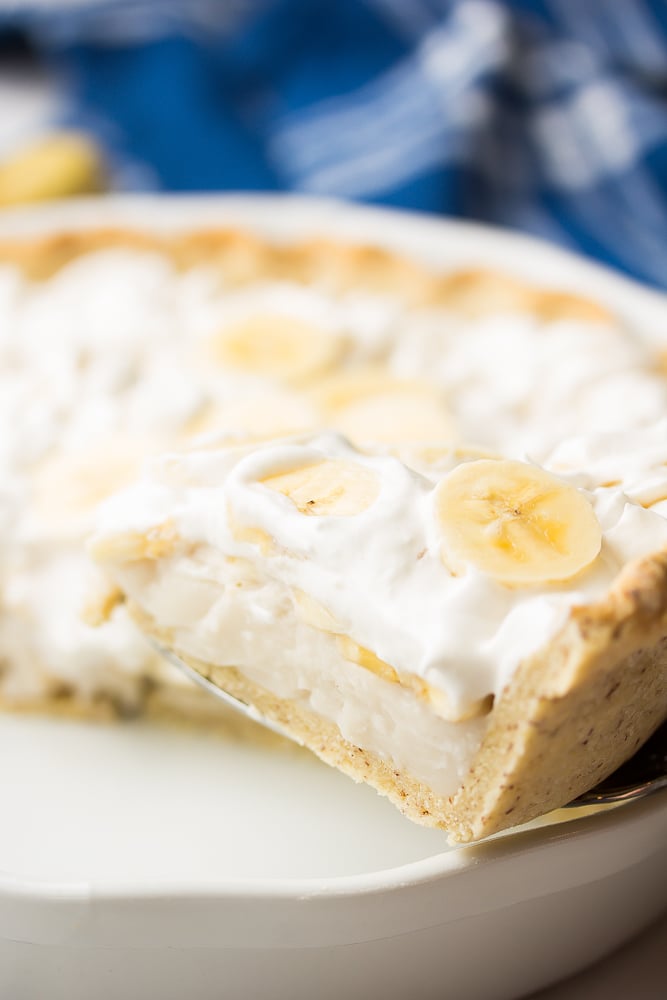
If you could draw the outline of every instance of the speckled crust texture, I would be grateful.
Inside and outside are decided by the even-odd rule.
[[[489,727],[465,783],[453,800],[453,838],[464,842],[481,838],[502,829],[525,821],[566,803],[613,772],[649,737],[667,715],[667,552],[661,552],[626,566],[605,598],[594,604],[574,608],[563,628],[551,642],[521,664],[491,713]]]
[[[270,243],[252,234],[234,229],[220,229],[162,236],[139,230],[102,229],[58,234],[38,239],[0,241],[0,262],[17,264],[33,280],[47,279],[68,263],[89,252],[114,247],[157,252],[169,256],[181,270],[203,264],[218,269],[229,287],[264,280],[289,280],[325,289],[335,294],[355,288],[371,293],[389,293],[415,306],[443,307],[470,315],[484,314],[502,310],[528,311],[549,319],[573,318],[594,322],[610,321],[610,314],[601,305],[578,295],[534,287],[524,282],[492,270],[473,268],[437,273],[409,259],[375,246],[341,244],[324,238],[284,244]]]
[[[375,754],[346,742],[335,725],[300,705],[279,698],[246,679],[236,668],[204,664],[175,650],[198,672],[277,723],[293,738],[358,781],[366,781],[391,800],[406,816],[422,824],[446,829],[455,842],[476,841],[560,807],[607,776],[629,758],[667,716],[667,551],[626,566],[603,601],[573,609],[561,631],[543,648],[523,662],[491,711],[485,736],[461,788],[449,801],[435,794],[425,784],[396,769]],[[160,629],[135,606],[130,610],[138,624],[162,643],[173,648],[171,634]]]

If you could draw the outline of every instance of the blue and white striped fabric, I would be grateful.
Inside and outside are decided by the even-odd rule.
[[[660,0],[270,0],[43,0],[3,6],[1,24],[21,27],[60,74],[68,104],[67,121],[92,129],[116,165],[120,185],[175,190],[297,190],[479,219],[527,230],[585,252],[659,286],[667,287],[667,3]]]

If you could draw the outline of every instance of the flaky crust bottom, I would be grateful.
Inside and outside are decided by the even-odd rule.
[[[161,629],[135,605],[129,609],[142,630],[176,651],[190,666],[229,694],[252,706],[327,763],[383,793],[410,819],[447,830],[455,842],[475,841],[526,822],[562,806],[612,773],[649,737],[667,715],[667,551],[628,565],[605,598],[591,605],[574,608],[560,632],[537,653],[523,662],[491,711],[485,735],[464,783],[449,800],[435,794],[428,786],[364,748],[353,745],[342,736],[337,726],[297,703],[279,698],[246,678],[237,668],[202,663],[178,649],[169,630]]]

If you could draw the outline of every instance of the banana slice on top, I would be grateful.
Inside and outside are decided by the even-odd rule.
[[[143,462],[156,446],[152,439],[132,438],[119,434],[101,438],[96,445],[73,452],[57,453],[45,459],[35,471],[33,481],[33,510],[41,525],[54,533],[66,534],[79,532],[99,503],[137,477]]]
[[[599,555],[602,539],[601,530],[591,504],[581,492],[538,467],[518,461],[484,459],[459,465],[437,486],[435,498],[436,513],[443,542],[443,560],[448,566],[470,563],[504,584],[529,585],[569,579],[589,565]]]
[[[224,434],[240,436],[259,441],[296,434],[315,429],[318,423],[317,415],[304,397],[285,392],[267,392],[262,395],[210,404],[191,421],[183,435],[185,440],[190,442],[192,438],[211,437],[214,442],[216,436]]]
[[[335,459],[328,459],[262,479],[263,485],[288,497],[302,514],[309,516],[352,516],[363,512],[374,503],[380,492],[379,478],[374,472],[358,463]]]
[[[453,422],[440,400],[428,396],[422,397],[399,393],[372,397],[351,405],[331,419],[331,426],[356,444],[374,443],[399,444],[412,442],[451,441],[456,437]]]
[[[435,392],[434,388],[417,378],[399,378],[388,369],[380,365],[367,365],[362,367],[356,367],[337,372],[319,380],[312,390],[313,401],[325,414],[333,414],[364,400],[377,396],[395,395],[401,393],[406,393],[421,396],[426,391]]]
[[[341,355],[344,345],[342,338],[300,319],[278,314],[255,314],[222,329],[209,341],[209,349],[214,360],[224,368],[250,375],[274,378],[281,381],[294,382],[303,381],[328,369]]]
[[[337,430],[354,443],[365,444],[371,442],[394,444],[409,442],[430,442],[451,441],[455,436],[454,424],[439,390],[424,380],[398,378],[389,371],[378,366],[370,366],[364,369],[340,372],[319,382],[312,392],[313,401],[322,411],[324,424]]]

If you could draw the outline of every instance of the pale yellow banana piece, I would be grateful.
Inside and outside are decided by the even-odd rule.
[[[98,446],[71,453],[62,453],[46,459],[36,470],[33,482],[33,504],[36,515],[45,527],[60,531],[75,530],[83,517],[90,514],[99,503],[117,490],[129,484],[138,475],[142,462],[152,449],[151,441],[139,441],[120,436],[101,440]]]
[[[377,395],[397,394],[403,392],[416,395],[435,392],[432,386],[418,379],[399,379],[387,369],[378,365],[340,371],[319,380],[312,390],[311,395],[315,404],[325,413],[330,414],[341,410],[350,405]]]
[[[450,703],[445,693],[435,688],[413,673],[399,674],[390,664],[376,656],[372,651],[358,644],[348,636],[339,634],[336,639],[340,652],[346,659],[358,664],[386,681],[397,684],[412,691],[417,697],[428,701],[440,716],[450,721],[460,721],[486,714],[491,710],[492,697],[488,696],[479,699],[463,713],[453,711]]]
[[[338,635],[337,641],[341,654],[347,659],[361,666],[386,680],[396,684],[400,683],[400,677],[396,670],[389,664],[379,658],[370,650],[361,646],[346,635]]]
[[[182,544],[171,521],[168,520],[144,532],[125,532],[109,537],[100,537],[93,535],[86,543],[86,550],[97,562],[124,562],[162,559],[173,554],[177,547]]]
[[[326,370],[339,358],[344,346],[341,338],[299,319],[283,315],[257,314],[235,323],[218,332],[209,342],[209,351],[216,362],[224,368],[238,372],[292,382],[303,381]]]
[[[601,530],[590,502],[580,491],[535,466],[517,461],[485,459],[460,465],[440,482],[435,494],[435,508],[443,543],[443,562],[456,573],[470,563],[483,572],[506,584],[529,585],[569,579],[588,566],[598,556],[601,546]]]
[[[330,425],[356,444],[371,442],[393,444],[412,442],[435,442],[452,440],[455,435],[453,422],[441,402],[429,396],[421,397],[405,393],[388,395],[376,395],[350,405],[332,417]]]
[[[437,442],[451,440],[454,435],[454,425],[439,391],[427,382],[419,379],[400,379],[384,368],[377,366],[353,371],[339,373],[324,379],[315,386],[310,396],[322,412],[324,424],[337,430],[356,443],[376,442],[389,444],[414,441]]]
[[[329,459],[265,478],[263,485],[288,497],[302,514],[309,516],[353,516],[369,508],[376,500],[380,491],[379,478],[373,471],[356,462],[334,459]]]
[[[307,401],[287,393],[267,393],[260,396],[211,405],[194,419],[187,428],[185,437],[189,439],[196,436],[217,434],[238,435],[256,441],[291,435],[316,428],[318,424],[317,416]]]
[[[92,142],[82,134],[62,132],[53,134],[31,145],[0,165],[0,207],[22,203],[96,192],[105,189],[104,172],[100,153]]]
[[[292,594],[296,613],[303,622],[313,628],[334,634],[344,634],[344,629],[327,608],[322,605],[311,596],[302,590],[295,589]]]
[[[256,546],[263,555],[268,556],[275,550],[274,542],[272,538],[268,533],[261,529],[251,525],[247,525],[238,521],[232,509],[229,507],[227,513],[228,523],[233,536],[239,541],[244,541]]]

